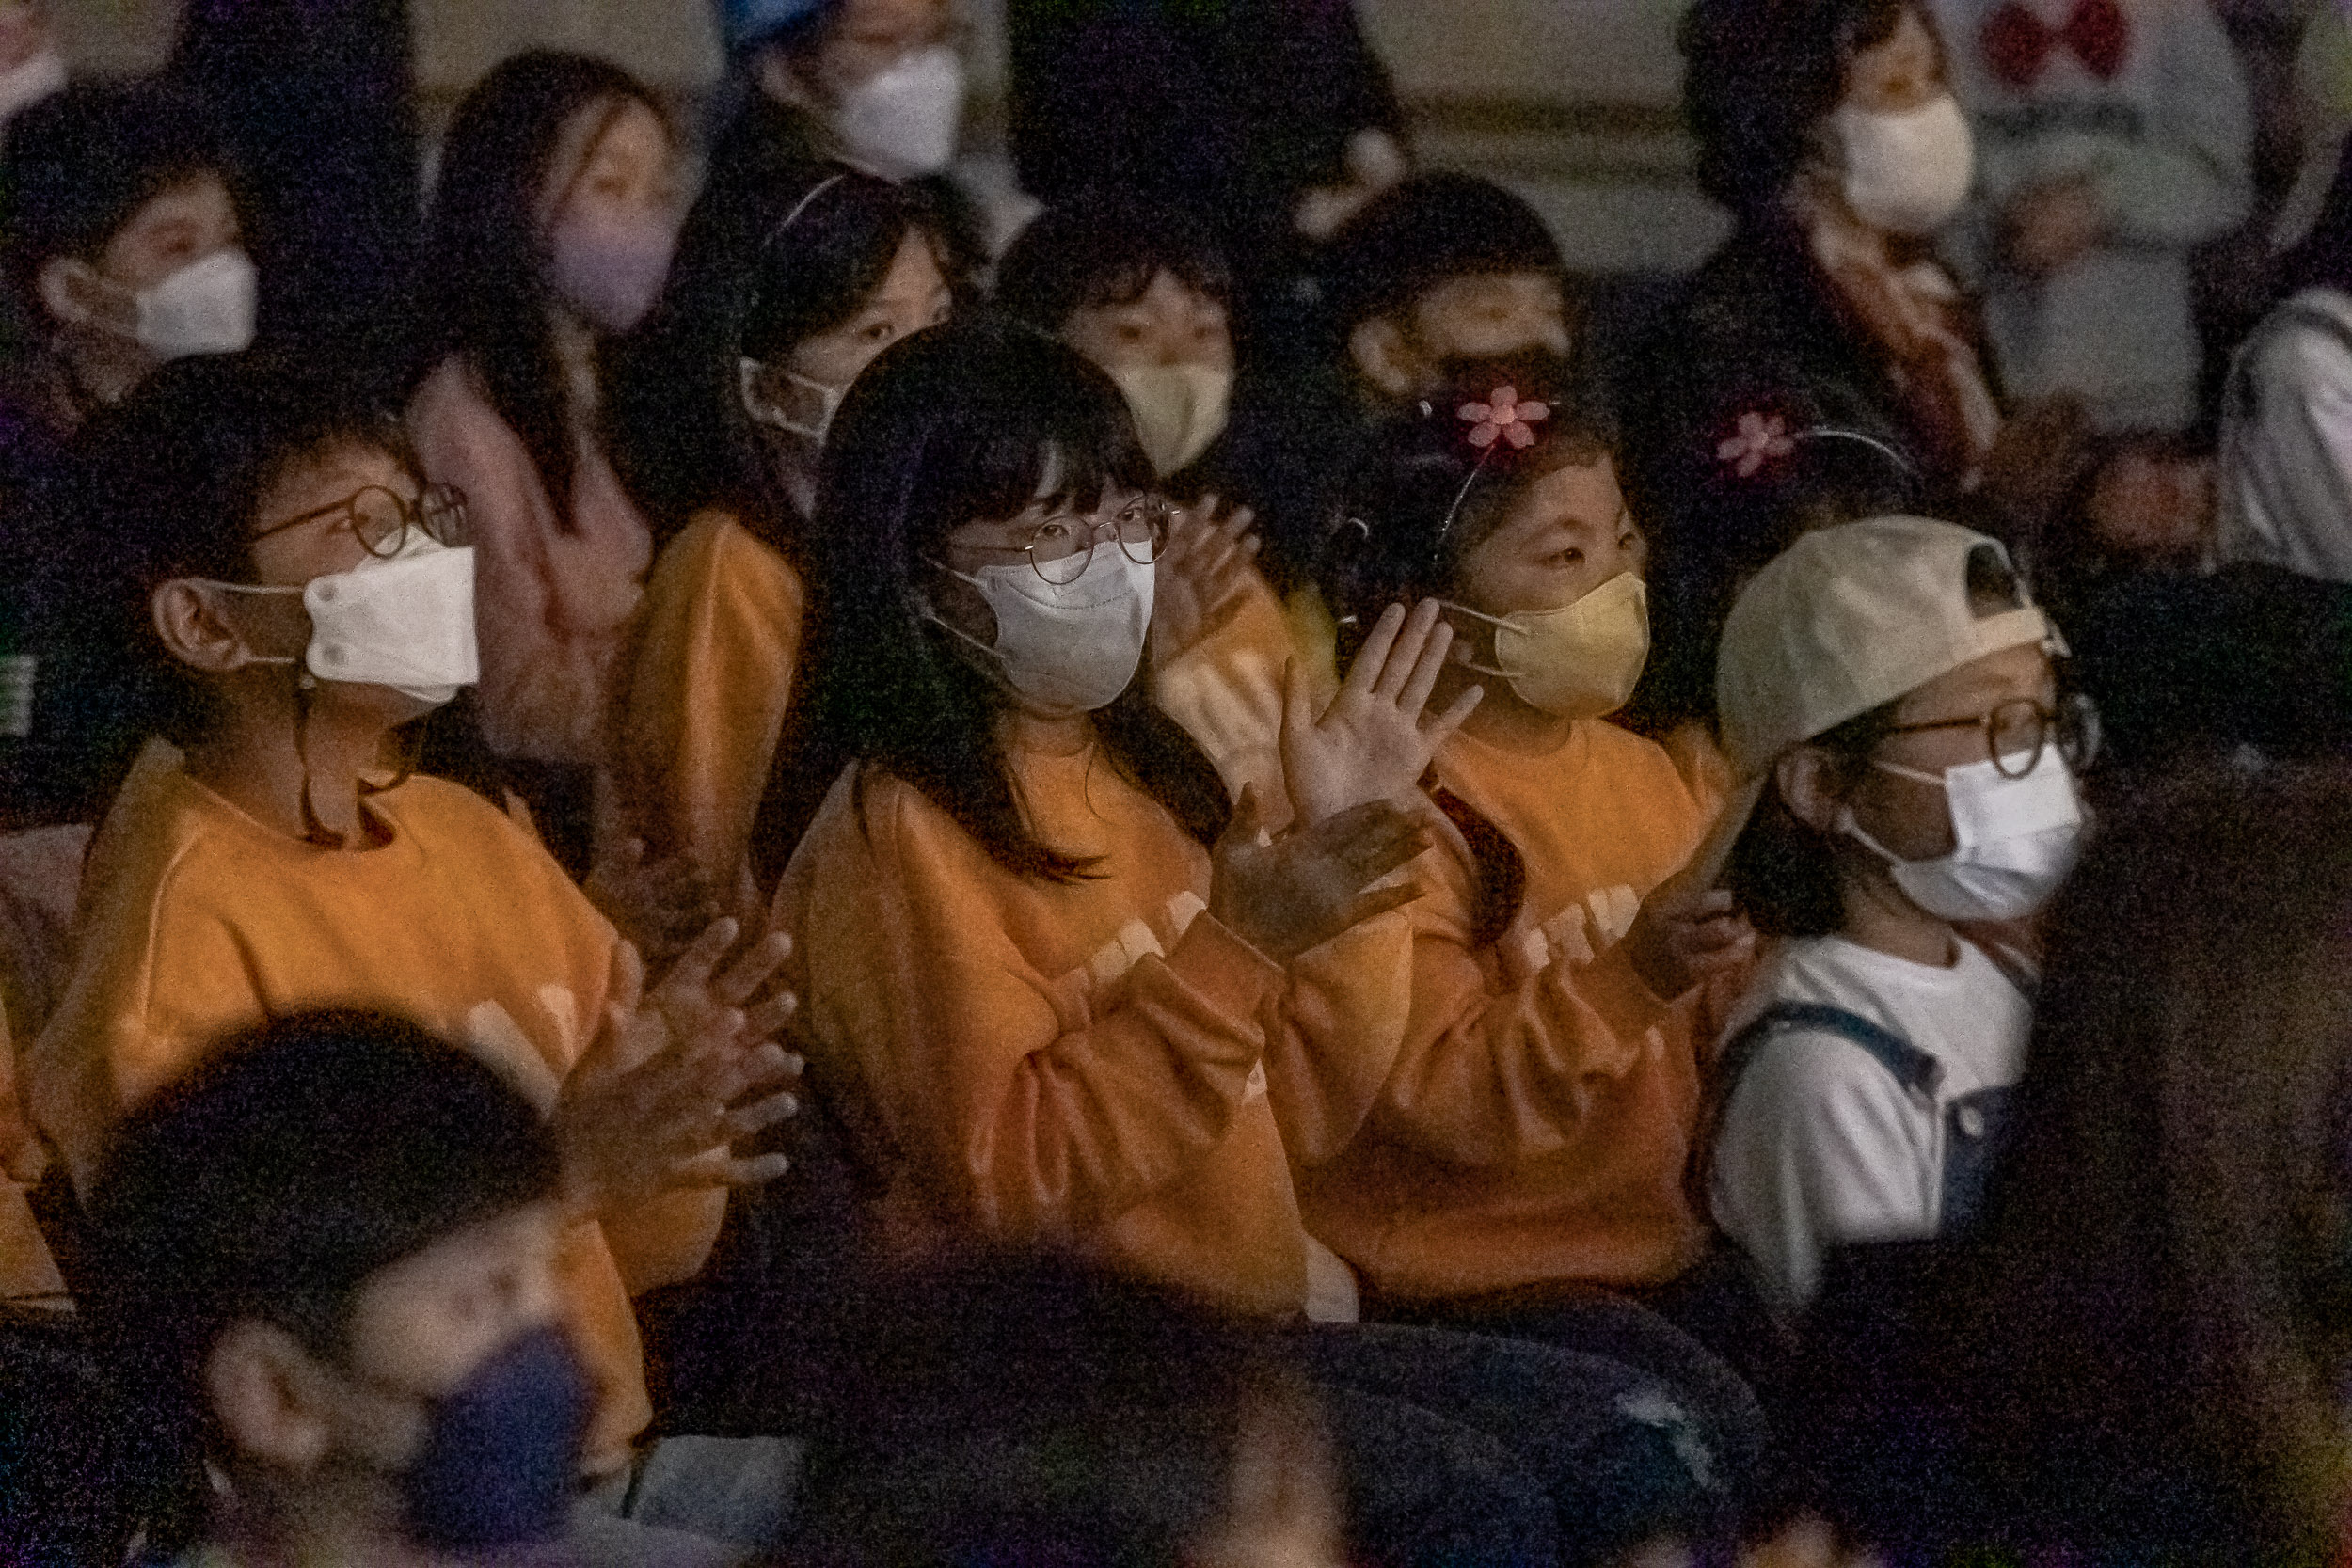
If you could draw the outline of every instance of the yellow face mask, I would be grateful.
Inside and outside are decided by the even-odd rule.
[[[1560,609],[1493,617],[1453,604],[1449,608],[1494,626],[1496,667],[1469,664],[1469,669],[1506,680],[1518,697],[1539,710],[1565,718],[1599,718],[1623,706],[1630,698],[1646,661],[1650,641],[1645,580],[1626,571]]]

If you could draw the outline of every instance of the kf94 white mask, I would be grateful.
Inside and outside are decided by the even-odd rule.
[[[474,613],[472,547],[451,547],[419,534],[394,559],[369,559],[347,572],[320,576],[298,589],[222,583],[215,586],[251,594],[299,594],[311,622],[311,634],[301,662],[310,674],[323,681],[387,686],[426,705],[440,706],[480,678]],[[288,658],[256,658],[259,663],[294,663]]]
[[[243,249],[224,248],[186,265],[133,296],[136,317],[129,335],[158,360],[167,361],[195,356],[237,353],[250,346],[255,337],[258,314],[258,272]]]
[[[1027,563],[986,565],[970,575],[939,566],[978,592],[993,610],[997,627],[994,644],[985,646],[931,611],[928,617],[992,663],[1007,687],[1041,711],[1069,715],[1095,711],[1116,700],[1133,680],[1144,652],[1154,598],[1155,564],[1136,562],[1114,543],[1102,541],[1080,576],[1066,585],[1049,584]]]
[[[1539,710],[1565,718],[1599,718],[1623,706],[1630,698],[1646,661],[1650,642],[1645,585],[1638,575],[1621,573],[1566,606],[1548,611],[1516,613],[1499,619],[1453,604],[1451,610],[1493,626],[1497,668],[1468,663],[1469,669],[1506,680],[1518,698]]]
[[[1233,381],[1232,372],[1203,365],[1156,366],[1127,367],[1110,372],[1130,408],[1142,444],[1159,477],[1177,473],[1200,458],[1227,424]]]
[[[951,46],[941,44],[911,52],[841,96],[833,126],[850,161],[887,178],[901,180],[940,174],[949,166],[957,150],[966,82],[961,58]]]
[[[739,391],[743,410],[754,422],[795,435],[821,447],[847,391],[847,387],[835,387],[786,369],[778,370],[749,356],[739,358]],[[785,394],[795,400],[796,406],[787,406],[774,394],[771,376],[781,375]]]
[[[1872,112],[1840,106],[1833,119],[1842,153],[1844,195],[1855,216],[1888,233],[1919,238],[1934,233],[1954,216],[1967,198],[1974,174],[1974,143],[1968,121],[1956,100],[1947,92],[1917,109],[1900,113]]]
[[[1990,758],[1935,774],[1873,759],[1874,768],[1940,786],[1947,792],[1956,847],[1945,857],[1902,861],[1862,830],[1848,808],[1840,812],[1841,830],[1885,861],[1897,888],[1920,910],[1947,921],[1996,921],[2021,919],[2042,907],[2072,871],[2078,856],[2085,817],[2072,770],[2055,746],[2046,746],[2031,772],[2021,778],[2004,777]]]

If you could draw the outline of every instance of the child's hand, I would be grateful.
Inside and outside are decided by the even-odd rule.
[[[2003,215],[2010,264],[2029,278],[2043,278],[2073,265],[2102,241],[2108,224],[2095,186],[2088,176],[2076,176],[2034,186],[2021,194]]]
[[[725,912],[717,892],[691,861],[681,855],[648,863],[644,840],[629,839],[599,857],[582,886],[583,893],[636,950],[657,968],[670,964],[710,923]]]
[[[642,969],[631,951],[624,947],[614,993],[597,1037],[564,1081],[553,1117],[570,1197],[583,1211],[609,1213],[680,1189],[755,1184],[781,1175],[789,1164],[781,1154],[738,1159],[732,1147],[795,1113],[799,1103],[787,1086],[802,1072],[803,1061],[769,1037],[792,1009],[791,993],[780,991],[748,1014],[739,1005],[766,982],[760,962],[774,947],[764,942],[719,980],[710,975],[734,938],[733,922],[722,921],[680,961],[686,975],[672,974],[650,999],[642,995]]]
[[[1170,517],[1168,539],[1156,564],[1152,635],[1154,660],[1165,660],[1196,645],[1246,587],[1262,541],[1252,532],[1255,513],[1244,506],[1222,511],[1218,497],[1207,495],[1192,507],[1177,510]]]
[[[1672,1002],[1714,973],[1752,960],[1756,935],[1743,915],[1734,910],[1730,893],[1719,889],[1692,892],[1672,879],[1651,893],[1625,939],[1629,957],[1642,981],[1660,998]]]
[[[1422,819],[1386,801],[1368,801],[1264,845],[1260,843],[1263,826],[1253,787],[1246,785],[1230,827],[1214,850],[1210,914],[1274,961],[1282,964],[1366,920],[1416,899],[1420,891],[1408,883],[1383,889],[1373,885],[1422,852],[1431,841]]]
[[[1427,716],[1426,707],[1452,642],[1452,629],[1441,621],[1438,600],[1424,599],[1407,615],[1402,606],[1391,605],[1375,624],[1336,696],[1317,718],[1303,673],[1295,660],[1287,673],[1279,749],[1296,825],[1308,828],[1366,801],[1404,802],[1411,799],[1436,751],[1478,705],[1484,690],[1470,687],[1442,715]]]

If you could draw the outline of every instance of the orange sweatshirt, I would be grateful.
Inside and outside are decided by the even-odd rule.
[[[1450,1298],[1555,1283],[1640,1286],[1671,1279],[1698,1257],[1704,1234],[1681,1195],[1685,1154],[1696,1115],[1703,1029],[1698,994],[1668,1006],[1648,991],[1619,945],[1645,894],[1681,866],[1704,832],[1705,816],[1659,747],[1602,721],[1584,721],[1551,756],[1517,756],[1458,734],[1439,752],[1438,779],[1513,840],[1526,862],[1526,897],[1516,923],[1498,944],[1473,945],[1474,867],[1463,839],[1450,831],[1417,865],[1426,895],[1406,911],[1414,928],[1410,1002],[1389,1050],[1393,1065],[1375,1103],[1343,1145],[1295,1145],[1301,1205],[1311,1231],[1356,1267],[1375,1290],[1399,1299]]]
[[[789,704],[801,653],[805,595],[801,578],[785,558],[723,512],[705,511],[664,548],[650,578],[624,723],[626,775],[640,832],[655,859],[683,853],[720,890],[749,887],[751,836]]]
[[[1207,914],[1208,854],[1090,745],[1072,756],[1014,750],[1009,762],[1033,832],[1061,850],[1103,857],[1095,878],[1063,885],[1015,879],[912,785],[882,773],[850,769],[834,788],[779,887],[775,918],[795,935],[812,1073],[841,1108],[860,1155],[887,1183],[872,1216],[893,1250],[916,1257],[971,1237],[1073,1245],[1132,1271],[1257,1314],[1295,1313],[1307,1302],[1308,1254],[1284,1154],[1284,1137],[1361,1116],[1382,1076],[1339,1045],[1367,1032],[1400,1003],[1409,930],[1400,915],[1368,923],[1283,972]]]
[[[63,1003],[24,1059],[22,1089],[36,1127],[85,1193],[103,1163],[111,1132],[129,1108],[191,1068],[224,1034],[306,1007],[356,1006],[396,1012],[472,1049],[538,1106],[551,1106],[563,1077],[592,1038],[612,988],[621,942],[535,841],[494,808],[458,786],[421,776],[369,800],[390,842],[358,852],[314,847],[262,825],[174,766],[140,766],[95,840],[76,920],[78,964]],[[609,1467],[651,1416],[629,1293],[693,1273],[715,1237],[724,1195],[691,1192],[570,1231],[564,1260],[572,1323],[601,1396],[589,1453]]]

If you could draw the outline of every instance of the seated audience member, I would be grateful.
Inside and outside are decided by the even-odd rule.
[[[600,428],[607,384],[606,344],[644,318],[663,286],[679,221],[675,144],[649,90],[615,68],[584,56],[534,51],[504,61],[468,94],[448,135],[430,215],[424,304],[437,328],[437,364],[413,397],[406,416],[425,477],[465,491],[480,553],[481,723],[487,746],[500,756],[580,770],[611,767],[616,759],[615,721],[626,674],[624,653],[653,552],[649,528],[613,473]]]
[[[2074,483],[2080,410],[2061,401],[2006,415],[1985,363],[1973,309],[1929,246],[1968,197],[1972,166],[1970,129],[1950,90],[1929,18],[1912,0],[1699,0],[1681,23],[1685,109],[1699,146],[1699,182],[1736,218],[1734,236],[1702,267],[1643,359],[1647,377],[1628,383],[1631,486],[1655,534],[1661,657],[1644,694],[1645,720],[1661,726],[1708,711],[1719,630],[1741,578],[1770,556],[1783,524],[1769,480],[1816,427],[1848,430],[1899,451],[1921,477],[1919,504],[1946,512],[1963,499],[2006,532],[2046,511]]]
[[[1335,385],[1295,384],[1287,366],[1282,378],[1249,387],[1235,412],[1231,463],[1267,527],[1269,567],[1285,591],[1310,577],[1337,484],[1376,425],[1444,388],[1473,361],[1539,368],[1558,381],[1557,362],[1573,352],[1578,324],[1559,248],[1538,215],[1521,199],[1488,181],[1449,172],[1409,178],[1375,199],[1332,239],[1319,270],[1326,277]]]
[[[1410,928],[1391,911],[1413,889],[1372,887],[1423,847],[1426,832],[1397,806],[1458,714],[1422,714],[1446,634],[1393,607],[1350,685],[1325,709],[1294,700],[1287,735],[1314,754],[1293,769],[1294,826],[1263,843],[1253,790],[1233,809],[1206,760],[1140,687],[1161,528],[1144,492],[1152,474],[1115,386],[1076,354],[1026,328],[980,325],[937,328],[886,352],[850,391],[829,440],[812,546],[828,610],[816,692],[852,756],[787,871],[774,913],[801,952],[813,1075],[866,1175],[868,1227],[885,1256],[927,1260],[973,1245],[1058,1245],[1249,1317],[1343,1321],[1355,1315],[1353,1276],[1302,1230],[1286,1149],[1354,1122],[1376,1083],[1357,1042],[1409,961]],[[1303,1344],[1316,1376],[1359,1397],[1340,1427],[1365,1544],[1390,1560],[1506,1547],[1465,1510],[1502,1509],[1493,1475],[1466,1473],[1462,1437],[1504,1445],[1503,1468],[1552,1489],[1551,1525],[1581,1547],[1628,1528],[1628,1497],[1608,1497],[1614,1398],[1642,1386],[1663,1396],[1728,1485],[1744,1470],[1739,1396],[1708,1403],[1626,1367],[1539,1347],[1399,1329],[1399,1339],[1334,1325]],[[1653,1477],[1666,1513],[1698,1504],[1679,1460]],[[1424,1514],[1437,1475],[1458,1493]]]
[[[1282,606],[1253,564],[1259,546],[1252,511],[1224,462],[1234,359],[1229,274],[1206,229],[1180,213],[1097,196],[1044,213],[1023,234],[999,266],[998,309],[1075,347],[1119,386],[1158,477],[1157,490],[1187,504],[1171,517],[1168,549],[1158,564],[1151,651],[1154,698],[1207,752],[1232,792],[1255,783],[1263,800],[1281,797],[1279,764],[1271,745],[1280,720],[1284,666],[1297,655]],[[1319,670],[1327,649],[1309,655]]]
[[[1717,1223],[1745,1251],[1774,1307],[1792,1315],[1813,1296],[1824,1248],[1843,1242],[1922,1237],[1965,1229],[1980,1213],[2030,1026],[2029,959],[1976,927],[2025,921],[2071,869],[2084,819],[2074,775],[2096,749],[2096,717],[2082,698],[2060,698],[2051,657],[2063,650],[2053,626],[2026,594],[1998,543],[1948,523],[1890,516],[1831,528],[1804,536],[1744,589],[1723,633],[1720,710],[1725,746],[1745,790],[1731,809],[1748,817],[1729,853],[1728,884],[1741,910],[1780,946],[1724,1048],[1706,1181]]]
[[[0,125],[26,107],[62,89],[68,82],[68,65],[57,40],[56,24],[48,0],[8,0],[0,6]]]
[[[2281,264],[2282,299],[2238,352],[2226,383],[2221,415],[2217,553],[2222,564],[2259,564],[2336,583],[2352,583],[2352,157],[2343,157],[2312,232]]]
[[[720,127],[711,152],[707,192],[713,199],[697,221],[727,222],[726,209],[780,181],[803,181],[816,166],[838,161],[878,177],[917,184],[940,214],[958,275],[975,268],[997,246],[984,240],[981,212],[949,175],[962,148],[968,82],[956,8],[946,0],[718,0],[720,31],[734,71],[733,109]]]
[[[407,771],[405,729],[475,678],[471,564],[459,498],[421,485],[393,422],[328,384],[241,356],[167,368],[127,406],[109,462],[120,629],[171,696],[161,729],[183,752],[151,746],[97,833],[84,878],[74,975],[56,1016],[24,1053],[19,1087],[33,1126],[58,1162],[51,1180],[85,1198],[123,1117],[197,1067],[223,1033],[316,1006],[393,1006],[470,1047],[553,1116],[580,1200],[563,1249],[573,1322],[598,1385],[591,1462],[609,1472],[649,1415],[628,1295],[695,1273],[717,1232],[726,1182],[765,1178],[774,1161],[735,1161],[725,1146],[777,1119],[790,1100],[768,1093],[790,1065],[768,1039],[792,1005],[784,995],[754,1000],[781,960],[782,939],[769,938],[720,973],[735,924],[721,921],[645,994],[637,957],[527,832],[469,790]]]
[[[1819,1401],[1794,1431],[1856,1530],[1892,1562],[2008,1560],[2201,1565],[2337,1563],[2344,1557],[2344,1218],[2352,1195],[2344,1132],[2352,1046],[2343,979],[2352,957],[2352,783],[2329,768],[2217,768],[2179,779],[2106,821],[2047,919],[2048,956],[2010,1157],[1973,1244],[1861,1250],[1836,1262],[1813,1316]]]
[[[789,841],[755,850],[755,829],[771,790],[796,785],[813,800],[829,780],[774,780],[776,755],[802,664],[809,521],[827,426],[851,381],[890,342],[946,319],[951,307],[944,239],[920,197],[882,180],[834,166],[807,181],[769,187],[757,199],[770,219],[764,238],[740,260],[687,253],[645,343],[630,345],[615,375],[616,453],[664,542],[650,578],[624,711],[622,780],[636,832],[658,858],[680,855],[737,910],[756,907],[789,856]]]
[[[596,1388],[576,1348],[564,1267],[574,1176],[561,1136],[507,1077],[407,1022],[365,1012],[296,1013],[222,1040],[199,1068],[154,1096],[124,1123],[90,1197],[103,1288],[90,1306],[145,1449],[148,1559],[206,1564],[482,1560],[564,1541],[601,1560],[711,1565],[727,1560],[716,1544],[571,1518]]]
[[[1430,705],[1468,719],[1437,747],[1426,790],[1410,794],[1432,819],[1436,848],[1418,864],[1410,951],[1396,990],[1356,1032],[1362,1087],[1340,1117],[1304,1124],[1289,1142],[1308,1230],[1359,1271],[1375,1312],[1575,1342],[1580,1305],[1602,1288],[1675,1307],[1708,1240],[1682,1185],[1713,1022],[1700,978],[1721,970],[1720,990],[1736,991],[1748,943],[1724,895],[1689,907],[1669,884],[1704,835],[1708,815],[1658,746],[1605,721],[1631,693],[1648,646],[1641,542],[1618,487],[1605,426],[1561,390],[1493,387],[1482,402],[1463,389],[1426,420],[1400,423],[1352,478],[1319,575],[1349,668],[1382,653],[1381,606],[1417,601],[1454,633]],[[1312,751],[1284,740],[1294,795],[1313,788]]]
[[[2183,433],[2197,420],[2203,361],[2194,294],[2195,252],[2236,230],[2253,210],[2252,129],[2246,72],[2233,40],[2208,0],[1925,0],[1940,34],[1947,71],[1971,124],[1975,150],[1972,198],[1949,237],[1981,298],[1986,332],[2010,393],[2026,399],[2059,393],[2079,397],[2098,430]]]

